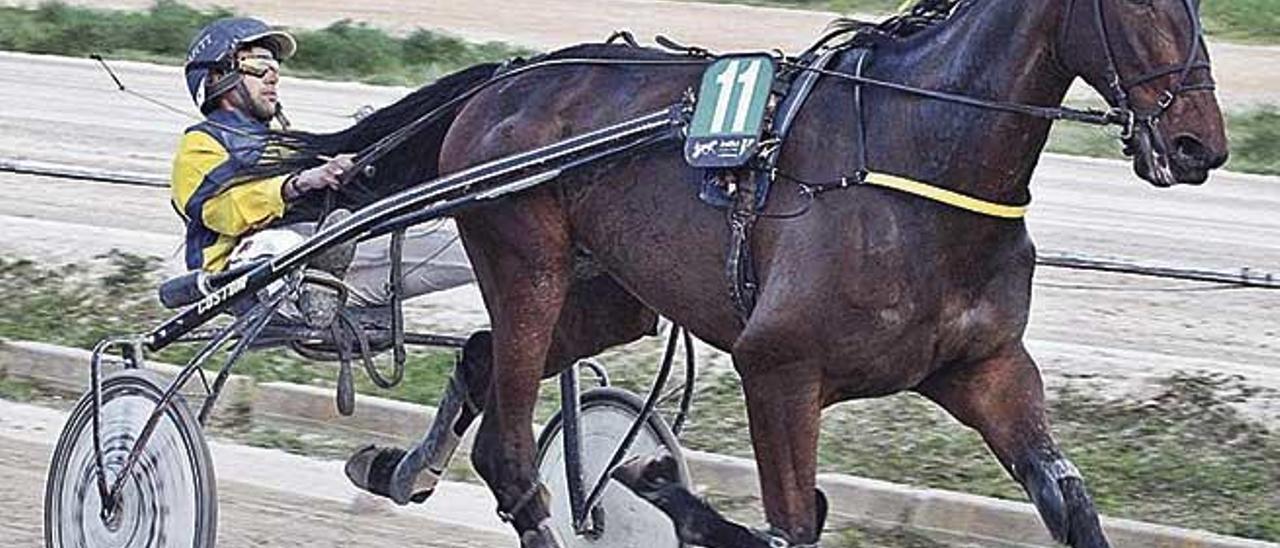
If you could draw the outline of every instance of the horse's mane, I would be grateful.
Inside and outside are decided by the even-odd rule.
[[[848,37],[846,41],[859,45],[903,40],[917,35],[924,31],[940,27],[945,23],[953,19],[953,15],[964,5],[971,4],[977,0],[918,0],[909,10],[892,16],[879,23],[873,23],[846,17],[838,18],[829,25],[830,35],[844,35]]]

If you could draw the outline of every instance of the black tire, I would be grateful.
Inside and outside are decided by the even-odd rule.
[[[551,492],[551,520],[568,548],[587,547],[628,548],[638,546],[644,548],[676,548],[681,546],[672,523],[661,511],[616,482],[607,487],[600,503],[604,513],[603,533],[597,538],[578,536],[573,533],[567,493],[564,481],[562,417],[559,411],[549,420],[538,438],[537,464],[541,479]],[[588,389],[582,393],[580,421],[582,438],[584,475],[588,484],[585,488],[589,492],[595,479],[611,457],[618,444],[643,407],[643,400],[632,392],[610,387]],[[678,463],[680,483],[690,486],[688,470],[677,439],[658,413],[653,413],[639,433],[627,456],[652,454],[658,450],[667,451]]]
[[[92,394],[86,394],[71,412],[53,454],[46,485],[44,512],[45,542],[49,548],[76,547],[100,548],[153,547],[213,548],[216,543],[217,509],[216,489],[211,457],[200,427],[180,395],[172,399],[125,485],[119,518],[110,526],[99,517],[101,505],[94,462]],[[152,372],[130,369],[109,374],[102,382],[101,428],[109,482],[112,468],[121,466],[136,438],[163,393],[166,382]]]

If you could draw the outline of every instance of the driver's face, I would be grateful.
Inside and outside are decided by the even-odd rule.
[[[279,65],[270,49],[259,46],[255,46],[237,51],[237,58],[248,98],[250,104],[241,106],[257,119],[267,122],[275,115],[278,103],[277,86],[279,79]]]

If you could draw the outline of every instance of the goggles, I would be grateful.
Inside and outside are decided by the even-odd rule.
[[[258,78],[265,77],[268,72],[275,71],[279,76],[280,70],[280,62],[272,56],[268,55],[250,55],[239,59],[237,69],[241,73]]]

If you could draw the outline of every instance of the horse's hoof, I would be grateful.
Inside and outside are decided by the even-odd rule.
[[[412,491],[402,496],[393,495],[392,480],[397,466],[405,454],[404,450],[392,447],[381,448],[373,445],[366,445],[355,452],[347,461],[344,472],[353,485],[369,493],[390,499],[400,505],[424,502],[434,493],[434,489]]]
[[[521,548],[563,548],[565,543],[551,526],[548,521],[544,520],[536,529],[525,531],[521,536]]]
[[[817,516],[816,525],[816,530],[820,532],[825,530],[826,521],[828,514],[829,507],[828,500],[824,492],[819,488],[815,488],[815,507]]]
[[[1109,548],[1109,543],[1102,531],[1096,510],[1082,480],[1072,466],[1071,473],[1064,474],[1054,468],[1056,464],[1033,467],[1026,476],[1025,488],[1051,535],[1056,541],[1075,548]]]
[[[658,456],[640,456],[634,457],[618,467],[612,472],[612,477],[626,486],[643,498],[650,500],[661,490],[667,486],[679,483],[679,474],[678,463],[671,455],[664,455]]]

